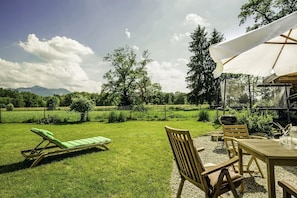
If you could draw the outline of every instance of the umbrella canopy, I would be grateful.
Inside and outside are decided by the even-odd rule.
[[[242,35],[236,38],[210,46],[209,50],[212,58],[218,64],[214,72],[214,76],[217,77],[222,73],[248,74],[250,75],[266,77],[273,75],[277,78],[278,77],[297,72],[297,11],[291,14],[275,21],[267,25]]]

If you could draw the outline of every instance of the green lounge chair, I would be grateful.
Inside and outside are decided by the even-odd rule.
[[[36,160],[31,164],[30,168],[35,167],[42,159],[46,157],[70,152],[79,151],[96,147],[98,147],[104,150],[108,150],[107,144],[111,142],[111,140],[107,138],[100,136],[82,139],[63,142],[62,142],[53,136],[55,135],[51,132],[43,129],[32,128],[31,131],[38,135],[42,137],[42,140],[35,148],[21,151],[22,155],[27,159],[25,160]]]

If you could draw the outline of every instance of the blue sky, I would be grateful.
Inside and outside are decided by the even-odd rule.
[[[178,91],[187,92],[185,78],[188,69],[186,65],[191,55],[188,50],[188,44],[190,40],[189,34],[193,32],[198,24],[204,26],[210,32],[215,28],[220,32],[224,34],[227,39],[244,34],[246,26],[239,26],[238,16],[241,6],[248,0],[227,0],[221,1],[211,0],[82,0],[3,0],[0,7],[0,22],[1,26],[0,37],[0,87],[8,88],[27,87],[37,85],[49,88],[64,88],[75,91],[99,92],[104,81],[103,76],[112,67],[107,63],[102,61],[103,57],[115,49],[128,45],[134,48],[139,54],[145,50],[148,50],[153,61],[147,68],[152,82],[160,83],[164,92],[173,92]]]

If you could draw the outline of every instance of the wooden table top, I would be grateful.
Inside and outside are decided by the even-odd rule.
[[[243,149],[245,148],[250,150],[267,158],[272,159],[284,159],[297,158],[297,149],[292,148],[288,148],[283,145],[282,145],[277,141],[269,139],[239,139],[238,141],[239,147],[240,145]]]

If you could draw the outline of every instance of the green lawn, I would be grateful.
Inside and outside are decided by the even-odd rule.
[[[172,168],[172,156],[164,128],[165,125],[178,128],[185,128],[190,130],[193,137],[198,136],[215,129],[211,124],[194,121],[131,121],[122,123],[110,124],[96,122],[92,122],[80,124],[56,125],[18,124],[0,124],[0,133],[1,137],[0,152],[0,198],[13,197],[163,197],[171,197],[170,190],[170,179]],[[44,160],[35,168],[29,169],[27,164],[23,162],[24,159],[20,152],[22,150],[32,148],[40,141],[40,137],[30,132],[31,127],[42,128],[54,132],[56,137],[64,141],[95,136],[103,136],[112,139],[112,143],[109,146],[110,150],[81,153],[74,155],[65,155]]]

